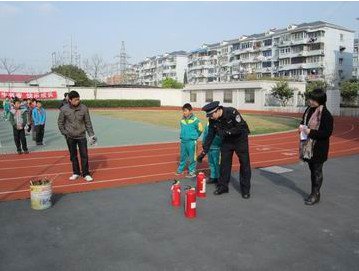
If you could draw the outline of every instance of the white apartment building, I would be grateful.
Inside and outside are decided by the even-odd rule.
[[[355,39],[354,42],[353,60],[353,72],[352,74],[353,78],[359,79],[359,74],[358,51],[358,46],[359,44],[358,39]]]
[[[226,82],[230,80],[230,71],[229,60],[231,45],[229,41],[224,41],[224,42],[212,44],[205,44],[199,49],[193,51],[189,53],[188,58],[188,83],[193,84],[203,83],[222,82]]]
[[[317,79],[322,78],[335,87],[342,80],[352,78],[354,31],[345,28],[340,26],[321,21],[309,23],[294,24],[282,29],[270,29],[264,33],[245,36],[232,40],[209,45],[205,45],[189,54],[188,71],[188,83],[193,84],[202,84],[225,81],[238,81],[250,77],[252,79],[264,77],[287,77],[300,81]]]
[[[152,86],[160,86],[163,79],[167,78],[171,78],[183,83],[184,79],[185,72],[187,68],[187,53],[184,51],[175,51],[177,52],[167,53],[163,55],[146,58],[145,60],[141,62],[136,65],[138,79],[137,80],[137,84]]]

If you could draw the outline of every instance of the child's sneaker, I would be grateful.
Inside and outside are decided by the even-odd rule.
[[[89,182],[93,181],[93,178],[89,175],[87,175],[84,177],[85,181]]]
[[[77,180],[80,176],[76,174],[74,174],[68,179],[71,181],[73,181]]]
[[[195,172],[191,172],[193,173],[189,173],[186,177],[187,178],[195,178],[196,176]]]
[[[175,176],[179,176],[183,175],[183,172],[177,172],[176,171]]]

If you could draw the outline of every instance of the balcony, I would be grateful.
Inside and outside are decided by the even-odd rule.
[[[304,69],[312,69],[323,68],[324,66],[322,62],[318,62],[316,63],[302,63],[292,64],[284,65],[280,65],[279,68],[280,71],[287,70]]]
[[[272,71],[272,67],[266,67],[268,68],[261,67],[263,68],[259,68],[255,70],[256,72],[261,73],[271,73]]]
[[[318,62],[314,63],[303,63],[302,65],[304,69],[314,69],[323,68],[324,66],[323,62]]]
[[[324,51],[322,48],[321,50],[317,50],[303,51],[303,56],[313,56],[320,55],[324,55]]]
[[[237,55],[241,53],[243,51],[241,49],[237,49],[233,51],[229,54],[236,55]]]
[[[295,39],[291,40],[290,45],[297,45],[306,44],[308,42],[306,38],[301,38],[303,39]]]
[[[297,63],[299,64],[294,64],[280,65],[279,67],[279,71],[291,70],[298,69],[303,69],[303,64],[306,64],[304,63]]]
[[[315,43],[323,43],[324,41],[324,37],[316,37],[312,38],[306,38],[306,42],[310,44]]]
[[[291,41],[290,40],[286,41],[282,41],[284,40],[280,41],[279,42],[277,45],[279,47],[287,47],[291,45]]]

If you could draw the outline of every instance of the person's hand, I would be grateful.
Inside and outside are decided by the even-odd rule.
[[[311,130],[308,128],[306,128],[303,130],[306,135],[308,135],[309,134]]]
[[[197,157],[197,159],[196,159],[198,163],[202,163],[204,157],[205,157],[206,154],[203,150]]]
[[[97,142],[97,138],[94,134],[93,136],[89,137],[89,141],[90,145],[95,145]]]

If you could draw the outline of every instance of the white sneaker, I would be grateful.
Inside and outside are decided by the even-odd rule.
[[[84,178],[85,181],[89,182],[93,181],[93,179],[90,175],[86,175]]]
[[[80,176],[76,174],[74,174],[68,179],[71,181],[73,181],[77,180]]]

